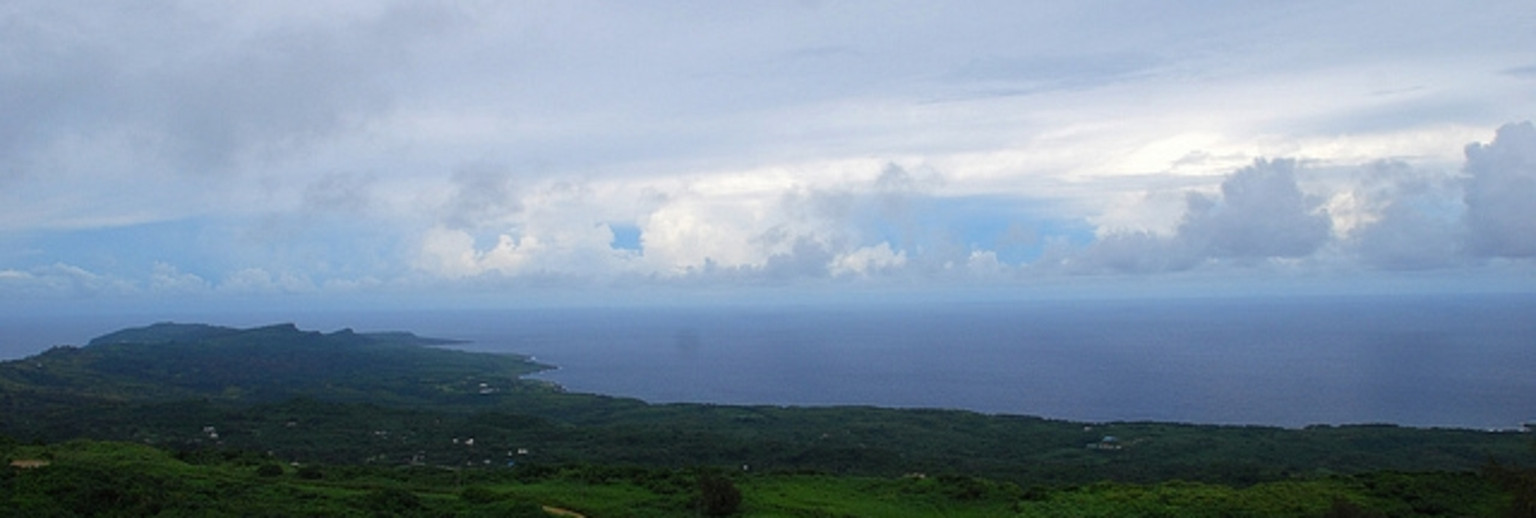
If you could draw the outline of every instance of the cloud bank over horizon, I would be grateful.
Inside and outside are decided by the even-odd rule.
[[[197,300],[279,295],[356,299],[466,293],[515,299],[562,291],[599,302],[612,293],[741,293],[802,288],[817,293],[894,288],[919,292],[1094,284],[1134,291],[1144,280],[1285,283],[1286,279],[1370,276],[1441,290],[1530,290],[1536,274],[1536,85],[1536,35],[1522,27],[1523,6],[1513,1],[1468,11],[1452,3],[1167,7],[1161,12],[1109,0],[1048,9],[1006,3],[968,2],[946,6],[820,2],[734,6],[685,2],[652,7],[576,2],[544,6],[311,5],[281,2],[236,7],[170,3],[151,7],[23,1],[0,11],[0,295],[9,300]]]

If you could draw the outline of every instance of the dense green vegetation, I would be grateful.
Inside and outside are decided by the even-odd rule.
[[[286,325],[243,330],[197,325],[159,324],[105,335],[84,347],[59,347],[27,359],[0,364],[0,433],[22,441],[0,441],[7,461],[48,460],[48,466],[8,468],[0,500],[25,516],[99,515],[101,509],[121,509],[120,515],[262,515],[541,516],[546,505],[596,516],[746,515],[751,516],[1489,516],[1531,509],[1533,480],[1529,434],[1376,426],[1311,427],[1303,430],[1152,423],[1075,423],[1020,416],[993,416],[961,411],[649,404],[629,399],[570,393],[521,376],[547,368],[516,356],[467,353],[434,347],[448,343],[405,334],[311,333]]]
[[[1414,473],[1388,472],[1279,481],[1239,487],[1175,481],[1144,485],[1104,482],[1080,486],[1030,487],[960,475],[880,477],[785,473],[730,473],[708,470],[584,465],[530,466],[489,470],[415,466],[291,465],[260,454],[207,450],[172,453],[140,445],[79,440],[43,446],[5,444],[0,451],[5,461],[43,461],[46,465],[0,471],[0,513],[20,516],[546,516],[545,506],[593,516],[684,516],[691,515],[792,516],[976,516],[1255,516],[1497,516],[1513,510],[1511,497],[1491,478],[1474,473]]]

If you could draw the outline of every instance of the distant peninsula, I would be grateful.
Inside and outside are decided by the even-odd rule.
[[[328,334],[301,330],[291,323],[244,329],[198,324],[159,323],[110,333],[91,340],[85,347],[56,347],[32,358],[4,364],[0,372],[0,387],[44,398],[114,401],[166,401],[194,398],[249,402],[268,402],[297,397],[411,406],[453,404],[457,395],[478,395],[482,388],[508,389],[547,384],[524,381],[519,377],[550,368],[518,355],[469,353],[436,347],[462,341],[420,337],[408,332],[357,333],[348,328]]]

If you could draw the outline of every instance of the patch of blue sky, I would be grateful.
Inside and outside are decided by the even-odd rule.
[[[609,223],[608,226],[614,237],[609,246],[616,250],[642,251],[641,238],[641,229],[636,225],[632,223]]]
[[[98,274],[139,277],[152,270],[156,263],[173,264],[183,271],[200,275],[210,273],[206,268],[217,262],[217,247],[207,247],[208,223],[194,220],[177,220],[125,226],[70,230],[41,230],[16,239],[21,253],[0,257],[6,264],[0,266],[24,270],[37,267],[61,263],[82,268]]]
[[[962,247],[972,251],[989,251],[995,253],[1000,262],[1013,266],[1037,260],[1050,242],[1064,242],[1083,246],[1095,239],[1094,227],[1085,220],[1048,217],[1047,203],[1031,200],[994,196],[911,199],[904,207],[904,217],[876,220],[869,228],[875,239],[905,250]]]
[[[359,223],[274,220],[252,227],[239,222],[205,218],[194,218],[116,227],[40,231],[8,240],[20,251],[0,256],[0,268],[26,270],[56,264],[67,264],[96,274],[124,278],[143,278],[162,265],[173,267],[177,272],[215,281],[241,269],[258,268],[274,272],[300,272],[313,280],[334,277],[357,277],[400,272],[399,259],[407,252],[400,237],[384,228],[373,228]]]

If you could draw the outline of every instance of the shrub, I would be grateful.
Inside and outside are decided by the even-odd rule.
[[[717,473],[700,474],[699,481],[700,496],[698,503],[699,510],[709,516],[726,516],[736,513],[739,509],[742,499],[742,494],[730,479]]]
[[[371,491],[367,496],[365,505],[367,509],[374,511],[378,514],[408,514],[424,509],[423,503],[418,496],[407,490],[396,488],[385,488]]]
[[[494,502],[502,498],[499,494],[487,488],[480,486],[471,486],[462,490],[460,494],[460,498],[468,502],[478,504],[484,504]]]
[[[1341,498],[1335,498],[1332,503],[1329,509],[1325,514],[1325,518],[1385,518],[1384,514],[1378,511],[1365,508],[1347,499]]]
[[[297,476],[302,479],[309,480],[317,480],[323,478],[323,473],[317,467],[311,466],[303,466],[298,469]]]

